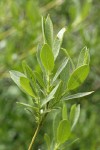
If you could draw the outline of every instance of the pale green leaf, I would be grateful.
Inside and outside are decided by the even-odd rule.
[[[56,92],[59,86],[60,82],[59,82],[49,94],[45,99],[43,99],[41,106],[43,106],[47,103],[52,99],[53,99]]]
[[[51,48],[52,48],[53,42],[53,25],[49,15],[48,15],[45,21],[44,32],[45,37],[46,41]]]
[[[72,90],[75,89],[81,85],[84,81],[88,75],[89,71],[89,66],[88,65],[84,65],[79,67],[75,70],[74,71],[71,75],[69,79],[67,87],[68,87],[68,90]]]
[[[75,69],[75,65],[74,65],[73,61],[70,56],[66,49],[62,48],[60,49],[63,50],[63,51],[68,59],[69,59],[69,61],[71,65],[70,69],[71,67],[71,70],[73,70]]]
[[[70,118],[69,118],[71,125],[72,126],[75,115],[76,108],[76,104],[75,104],[71,106],[70,114]]]
[[[61,47],[62,42],[64,34],[66,30],[66,28],[62,28],[58,33],[54,41],[53,45],[53,49],[54,59],[56,59],[59,53],[59,51]]]
[[[79,93],[71,95],[68,96],[63,98],[63,100],[67,100],[79,98],[84,97],[88,95],[89,95],[95,91],[90,91],[92,92],[87,92]]]
[[[42,47],[39,45],[38,44],[37,51],[37,55],[36,53],[37,59],[37,60],[43,73],[45,74],[45,70],[43,64],[42,64],[40,56],[41,50]]]
[[[85,47],[81,50],[78,60],[77,67],[87,64],[89,64],[90,59],[89,50],[88,51],[87,47]]]
[[[48,44],[44,44],[42,48],[40,56],[41,56],[41,60],[46,70],[50,72],[53,70],[54,66],[54,59],[52,51]]]
[[[70,120],[72,125],[71,126],[71,130],[73,130],[77,123],[79,118],[80,112],[80,106],[79,104],[76,108],[76,105],[73,105],[71,109],[70,116]]]
[[[63,120],[66,119],[64,120],[68,120],[67,111],[67,107],[66,103],[63,103],[62,116]]]
[[[10,75],[13,81],[20,87],[20,77],[26,77],[23,73],[16,71],[12,70],[8,72],[10,72]]]
[[[62,71],[66,66],[68,62],[68,59],[66,57],[62,62],[57,71],[52,81],[52,85],[54,83]]]
[[[68,121],[66,120],[62,120],[62,122],[61,120],[57,129],[57,142],[59,145],[63,143],[68,140],[69,137],[71,132],[70,125]]]
[[[28,107],[33,109],[34,107],[31,105],[21,102],[15,102],[18,104],[23,106]],[[36,108],[35,107],[35,109],[36,109]]]
[[[44,32],[45,24],[45,20],[42,16],[42,31],[44,43],[46,43],[45,38],[45,30]]]
[[[23,65],[26,76],[29,78],[31,87],[34,92],[37,93],[38,93],[38,91],[36,83],[36,79],[33,71],[26,63],[25,61],[23,64]]]
[[[40,85],[41,86],[44,88],[46,87],[45,82],[44,83],[43,78],[38,72],[34,71],[34,74],[36,79]]]

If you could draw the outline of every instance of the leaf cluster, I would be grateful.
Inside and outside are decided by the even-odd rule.
[[[65,101],[72,99],[79,98],[91,94],[92,92],[77,93],[72,95],[70,93],[74,90],[81,86],[81,85],[87,77],[89,72],[89,64],[90,60],[89,51],[86,46],[81,50],[76,67],[74,64],[68,53],[65,49],[61,47],[63,39],[64,34],[66,30],[66,28],[65,27],[61,29],[55,37],[54,38],[53,24],[51,20],[49,14],[46,19],[42,17],[42,24],[43,42],[42,46],[39,45],[37,49],[37,60],[39,65],[41,69],[41,73],[31,69],[26,62],[22,63],[24,73],[12,70],[10,73],[11,77],[21,90],[26,93],[32,97],[33,102],[31,105],[20,102],[17,102],[22,105],[33,114],[35,119],[36,123],[41,125],[44,121],[49,112],[56,109],[62,108],[61,105],[65,103]],[[55,150],[59,149],[60,146],[69,139],[71,133],[79,118],[80,106],[72,105],[70,113],[70,117],[69,121],[66,117],[66,106],[64,105],[62,110],[63,118],[59,123],[57,130],[57,136],[56,141]],[[64,57],[61,61],[60,65],[54,73],[54,71],[57,65],[57,59],[59,55],[61,49],[64,53]],[[47,135],[45,135],[45,137],[48,144],[49,142]]]

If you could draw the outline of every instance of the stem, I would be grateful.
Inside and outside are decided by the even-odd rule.
[[[34,142],[39,131],[44,122],[47,115],[46,113],[38,125],[32,139],[30,144],[28,150],[32,150],[32,145],[33,147]]]
[[[28,150],[31,150],[32,149],[32,145],[33,145],[36,137],[40,128],[40,123],[37,127],[37,128],[34,134],[30,144]]]

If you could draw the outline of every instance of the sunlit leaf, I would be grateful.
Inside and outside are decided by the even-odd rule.
[[[78,60],[77,67],[81,66],[82,65],[89,64],[90,59],[89,50],[88,51],[87,47],[85,47],[81,50]]]
[[[20,77],[27,77],[22,73],[17,71],[11,70],[10,73],[10,75],[13,81],[20,87]]]
[[[71,95],[68,96],[63,98],[63,100],[67,100],[79,98],[84,97],[93,93],[95,91],[90,91],[92,92],[87,92],[79,93]]]
[[[68,120],[67,111],[67,106],[64,102],[63,104],[62,115],[63,120]]]
[[[62,42],[64,34],[66,30],[66,28],[62,28],[57,35],[54,41],[53,48],[54,59],[56,59],[59,53],[59,51],[61,47]]]
[[[20,77],[20,84],[23,90],[30,95],[30,96],[35,97],[35,94],[34,94],[30,85],[30,82],[28,78],[24,77]]]
[[[52,81],[52,85],[56,80],[58,76],[59,76],[62,71],[66,66],[68,62],[68,59],[66,57],[62,62],[57,71]]]
[[[53,42],[53,25],[49,15],[48,15],[45,21],[44,32],[46,41],[51,48],[52,48]]]
[[[73,105],[71,108],[70,117],[71,126],[71,130],[73,130],[77,123],[79,118],[80,112],[80,105],[76,106],[77,105]]]
[[[54,59],[52,51],[48,44],[44,44],[41,51],[41,54],[40,54],[42,62],[46,70],[50,72],[53,70],[54,66]]]
[[[84,65],[79,67],[75,70],[74,71],[71,75],[69,79],[67,87],[68,87],[68,90],[73,90],[80,86],[84,81],[88,75],[89,71],[89,66],[88,65]]]
[[[62,120],[62,122],[61,120],[57,129],[57,143],[60,144],[61,144],[68,140],[69,137],[71,132],[70,125],[68,121],[66,120]]]
[[[55,86],[57,87],[54,87],[54,88],[46,98],[42,101],[42,105],[40,106],[43,106],[47,103],[52,99],[54,98],[54,94],[55,94],[59,86],[60,82]]]

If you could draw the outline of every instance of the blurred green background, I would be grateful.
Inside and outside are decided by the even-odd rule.
[[[85,45],[90,49],[91,61],[90,66],[91,70],[89,75],[87,79],[83,85],[78,91],[90,91],[94,89],[95,93],[88,97],[78,101],[78,103],[81,103],[81,114],[78,125],[75,130],[75,136],[80,137],[79,141],[68,147],[67,150],[100,150],[100,86],[100,0],[0,0],[0,150],[27,150],[29,144],[34,131],[36,127],[33,118],[21,106],[17,106],[16,101],[20,101],[29,103],[30,99],[26,94],[22,93],[10,78],[9,74],[9,70],[15,69],[16,70],[22,70],[22,65],[21,67],[22,60],[26,60],[33,69],[38,67],[36,63],[36,59],[35,54],[38,43],[42,43],[41,20],[41,15],[45,16],[49,13],[52,19],[54,26],[55,33],[57,33],[62,27],[67,26],[68,29],[65,35],[64,40],[62,46],[66,48],[73,60],[76,62],[80,51]],[[46,150],[46,146],[43,137],[45,132],[50,133],[50,122],[52,122],[52,113],[39,134],[33,149],[36,150]],[[76,101],[71,102],[75,103]]]

